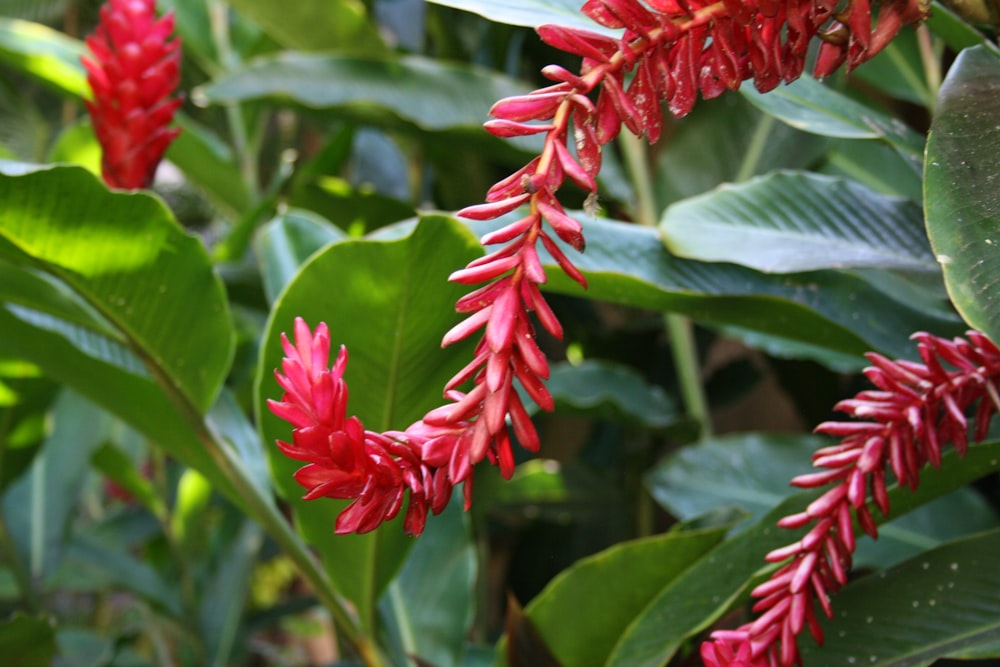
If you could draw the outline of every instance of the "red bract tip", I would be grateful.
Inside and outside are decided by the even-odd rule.
[[[182,99],[175,94],[180,80],[180,40],[167,40],[174,27],[173,14],[156,19],[154,0],[110,0],[100,9],[100,20],[94,32],[85,40],[92,54],[81,58],[94,99],[86,101],[96,136],[102,148],[102,172],[104,180],[110,187],[133,190],[149,187],[164,153],[180,130],[169,126]]]

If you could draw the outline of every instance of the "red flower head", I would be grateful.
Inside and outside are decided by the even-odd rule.
[[[85,40],[93,57],[81,58],[95,99],[86,102],[97,138],[102,147],[102,171],[105,182],[112,187],[126,189],[146,188],[151,185],[156,168],[170,143],[180,130],[168,127],[182,101],[180,97],[172,95],[179,85],[180,59],[179,40],[167,41],[174,26],[173,15],[156,20],[154,0],[110,0],[101,9],[97,29]]]

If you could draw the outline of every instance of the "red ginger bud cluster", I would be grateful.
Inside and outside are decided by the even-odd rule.
[[[967,452],[969,425],[966,415],[975,405],[972,434],[976,442],[985,439],[991,418],[1000,408],[1000,350],[983,335],[969,331],[967,340],[948,341],[925,333],[915,334],[922,363],[900,360],[893,361],[876,354],[867,355],[872,365],[864,373],[877,388],[840,402],[835,408],[859,420],[848,422],[824,422],[815,431],[842,438],[839,444],[816,451],[812,464],[821,471],[796,477],[791,484],[805,488],[833,485],[801,513],[783,518],[778,525],[790,529],[813,525],[803,538],[766,556],[766,561],[785,564],[753,591],[759,618],[735,630],[713,632],[713,641],[702,644],[701,653],[706,667],[789,667],[800,663],[796,637],[806,626],[819,644],[823,638],[814,606],[833,617],[829,595],[845,585],[855,546],[854,520],[872,538],[878,537],[876,523],[868,506],[869,495],[884,517],[890,512],[885,473],[890,469],[901,486],[917,489],[921,469],[928,463],[939,466],[944,445],[951,443],[961,456]]]
[[[157,166],[170,143],[179,134],[179,129],[169,127],[182,100],[174,94],[179,85],[180,69],[180,40],[168,41],[175,25],[172,14],[157,20],[154,0],[111,0],[100,9],[100,20],[96,29],[85,41],[93,57],[82,57],[94,99],[86,102],[97,138],[102,148],[102,171],[105,182],[111,187],[126,189],[148,188],[152,183]]]
[[[500,247],[451,275],[452,281],[470,285],[485,283],[458,301],[457,309],[469,316],[444,336],[445,346],[483,330],[473,360],[445,386],[446,403],[403,432],[355,436],[351,451],[371,458],[371,462],[315,455],[332,437],[286,452],[315,466],[297,477],[310,491],[307,496],[359,497],[337,521],[337,531],[368,530],[398,512],[404,488],[411,489],[411,512],[443,507],[440,500],[453,486],[463,482],[468,505],[473,465],[487,458],[508,478],[514,470],[510,428],[522,446],[533,452],[539,448],[539,438],[514,386],[516,381],[543,410],[554,405],[544,383],[549,374],[548,362],[536,343],[532,316],[550,334],[561,339],[563,329],[539,290],[547,278],[539,257],[539,243],[569,277],[586,287],[586,281],[557,240],[581,252],[585,245],[581,224],[565,212],[556,195],[567,179],[595,197],[603,145],[616,137],[622,127],[656,142],[662,130],[661,100],[679,117],[689,113],[699,95],[712,98],[750,78],[762,92],[800,76],[810,40],[823,39],[815,73],[825,76],[843,63],[853,68],[882,49],[903,25],[920,20],[927,12],[927,0],[884,0],[873,25],[870,0],[647,0],[587,0],[581,11],[604,27],[624,30],[620,38],[574,28],[543,26],[537,30],[545,42],[583,58],[579,75],[553,64],[541,71],[553,84],[527,95],[504,99],[494,104],[486,129],[500,138],[544,133],[542,154],[488,190],[485,203],[461,210],[458,215],[475,220],[491,220],[520,209],[525,212],[517,220],[481,238],[483,245]],[[424,527],[423,519],[408,521],[407,530],[414,534]],[[382,467],[400,472],[377,476]],[[737,648],[732,660],[746,652]],[[472,381],[468,392],[459,388]]]

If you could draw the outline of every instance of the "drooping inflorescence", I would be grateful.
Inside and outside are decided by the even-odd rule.
[[[157,19],[154,0],[110,0],[100,9],[100,20],[94,32],[85,40],[92,56],[81,57],[93,95],[86,103],[102,153],[102,172],[105,182],[111,187],[125,189],[148,188],[152,183],[156,169],[169,145],[180,131],[169,126],[182,100],[176,93],[180,79],[180,41],[169,39],[174,27],[173,14]]]
[[[556,240],[583,252],[585,243],[581,224],[566,212],[556,196],[567,180],[592,195],[596,194],[603,145],[615,138],[623,127],[656,142],[662,131],[661,100],[676,117],[689,113],[699,94],[710,99],[751,79],[762,92],[801,76],[811,40],[822,39],[815,72],[824,76],[842,64],[852,68],[876,54],[902,26],[920,20],[928,11],[925,0],[883,1],[874,22],[868,0],[721,0],[713,3],[700,0],[588,0],[581,11],[602,26],[621,32],[616,36],[569,27],[541,26],[537,32],[546,43],[583,58],[579,74],[555,65],[541,70],[553,84],[528,94],[495,103],[485,129],[499,137],[544,134],[542,154],[488,190],[486,202],[461,210],[460,217],[486,221],[520,210],[519,219],[481,238],[484,246],[500,246],[452,275],[451,281],[478,287],[457,302],[457,309],[468,316],[444,336],[444,346],[482,332],[472,361],[444,387],[448,402],[405,430],[374,434],[347,419],[342,430],[320,430],[285,405],[309,406],[310,397],[296,365],[312,368],[304,360],[310,345],[330,346],[323,324],[313,333],[297,322],[295,345],[286,343],[285,397],[271,409],[295,425],[295,445],[282,445],[288,455],[310,462],[296,478],[309,489],[306,497],[358,498],[337,520],[337,532],[367,531],[398,513],[405,489],[411,491],[406,531],[420,533],[428,511],[440,512],[455,485],[462,484],[469,503],[473,466],[487,458],[508,478],[513,472],[512,436],[527,450],[537,451],[539,438],[514,386],[519,385],[543,410],[554,403],[544,384],[550,369],[536,341],[535,321],[556,339],[562,337],[562,327],[541,292],[546,276],[539,254],[543,248],[567,275],[586,288],[586,281]],[[328,442],[335,455],[322,452]]]
[[[804,488],[831,486],[802,513],[783,518],[778,525],[791,529],[812,526],[801,540],[767,554],[766,561],[785,564],[752,592],[757,601],[753,609],[762,615],[736,630],[720,630],[700,649],[706,667],[790,667],[800,662],[796,636],[807,626],[818,643],[824,638],[816,616],[816,605],[828,616],[833,616],[829,595],[845,585],[855,546],[854,520],[873,539],[879,533],[869,506],[869,495],[884,517],[890,513],[885,477],[890,470],[901,487],[917,488],[922,467],[940,465],[943,447],[951,443],[961,456],[967,451],[969,427],[966,412],[975,406],[972,434],[975,442],[985,439],[992,416],[1000,410],[1000,350],[982,334],[969,331],[967,340],[949,341],[923,333],[915,334],[922,363],[888,359],[876,354],[867,355],[872,365],[864,373],[877,388],[840,402],[836,408],[858,420],[821,423],[815,431],[841,438],[840,444],[816,451],[812,464],[821,471],[796,477],[791,484]]]

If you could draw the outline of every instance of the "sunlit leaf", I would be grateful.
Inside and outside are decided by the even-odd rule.
[[[86,51],[82,43],[44,25],[23,20],[0,17],[0,59],[60,91],[79,97],[89,96],[89,88],[80,58]]]

